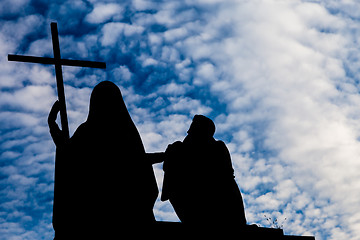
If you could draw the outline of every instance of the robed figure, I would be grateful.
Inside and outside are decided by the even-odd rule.
[[[130,230],[135,226],[146,226],[155,222],[153,208],[158,192],[155,176],[150,162],[146,161],[144,147],[139,134],[127,110],[119,88],[113,82],[105,81],[98,84],[93,90],[90,100],[89,114],[87,120],[79,126],[72,137],[68,140],[64,139],[60,130],[55,121],[59,106],[58,102],[55,103],[49,115],[49,122],[50,132],[57,147],[56,156],[57,165],[55,171],[55,191],[53,213],[53,226],[55,230],[55,238],[60,239],[74,237],[116,236]]]
[[[198,227],[201,226],[208,228],[212,226],[219,229],[235,227],[238,229],[245,226],[246,222],[242,197],[234,178],[234,173],[229,152],[224,142],[215,140],[213,136],[215,131],[215,126],[211,119],[201,115],[195,115],[187,135],[183,141],[179,141],[169,145],[165,153],[165,159],[163,167],[165,172],[161,200],[170,200],[180,220],[185,224]]]

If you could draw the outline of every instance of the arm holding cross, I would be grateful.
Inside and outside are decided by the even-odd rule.
[[[60,111],[60,102],[58,101],[56,101],[53,105],[50,111],[48,118],[48,123],[50,131],[51,136],[56,146],[56,147],[60,147],[64,145],[66,141],[66,138],[62,131],[59,127],[56,122],[57,115]]]

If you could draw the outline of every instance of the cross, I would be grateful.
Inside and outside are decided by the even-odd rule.
[[[29,56],[8,54],[8,61],[28,62],[33,63],[48,64],[55,65],[55,69],[57,86],[58,98],[60,105],[60,113],[62,130],[65,137],[69,140],[69,130],[67,117],[65,97],[62,70],[62,65],[71,66],[85,67],[98,68],[106,68],[106,63],[102,62],[76,60],[62,59],[60,53],[59,41],[58,34],[57,23],[52,21],[51,25],[51,29],[53,49],[54,58],[42,57]]]

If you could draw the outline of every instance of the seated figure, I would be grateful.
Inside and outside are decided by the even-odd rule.
[[[229,152],[224,142],[215,140],[213,136],[215,132],[215,126],[212,120],[202,115],[195,115],[185,138],[182,142],[178,141],[168,146],[164,156],[164,163],[163,168],[165,173],[161,201],[169,200],[181,221],[189,226],[193,225],[214,226],[222,228],[236,226],[237,229],[245,226],[246,222],[242,197],[238,187],[234,178],[234,173]]]

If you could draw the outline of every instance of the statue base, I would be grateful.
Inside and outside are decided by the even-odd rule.
[[[315,240],[315,236],[297,236],[285,235],[282,229],[269,228],[259,227],[255,225],[247,225],[238,229],[232,227],[226,230],[222,229],[218,229],[212,226],[207,228],[206,226],[194,226],[188,227],[180,222],[166,222],[158,221],[154,230],[155,236],[160,239],[189,239],[190,235],[202,239],[212,237],[216,238],[221,236],[221,239],[230,239],[253,240],[296,240]],[[194,237],[190,237],[191,240]]]

